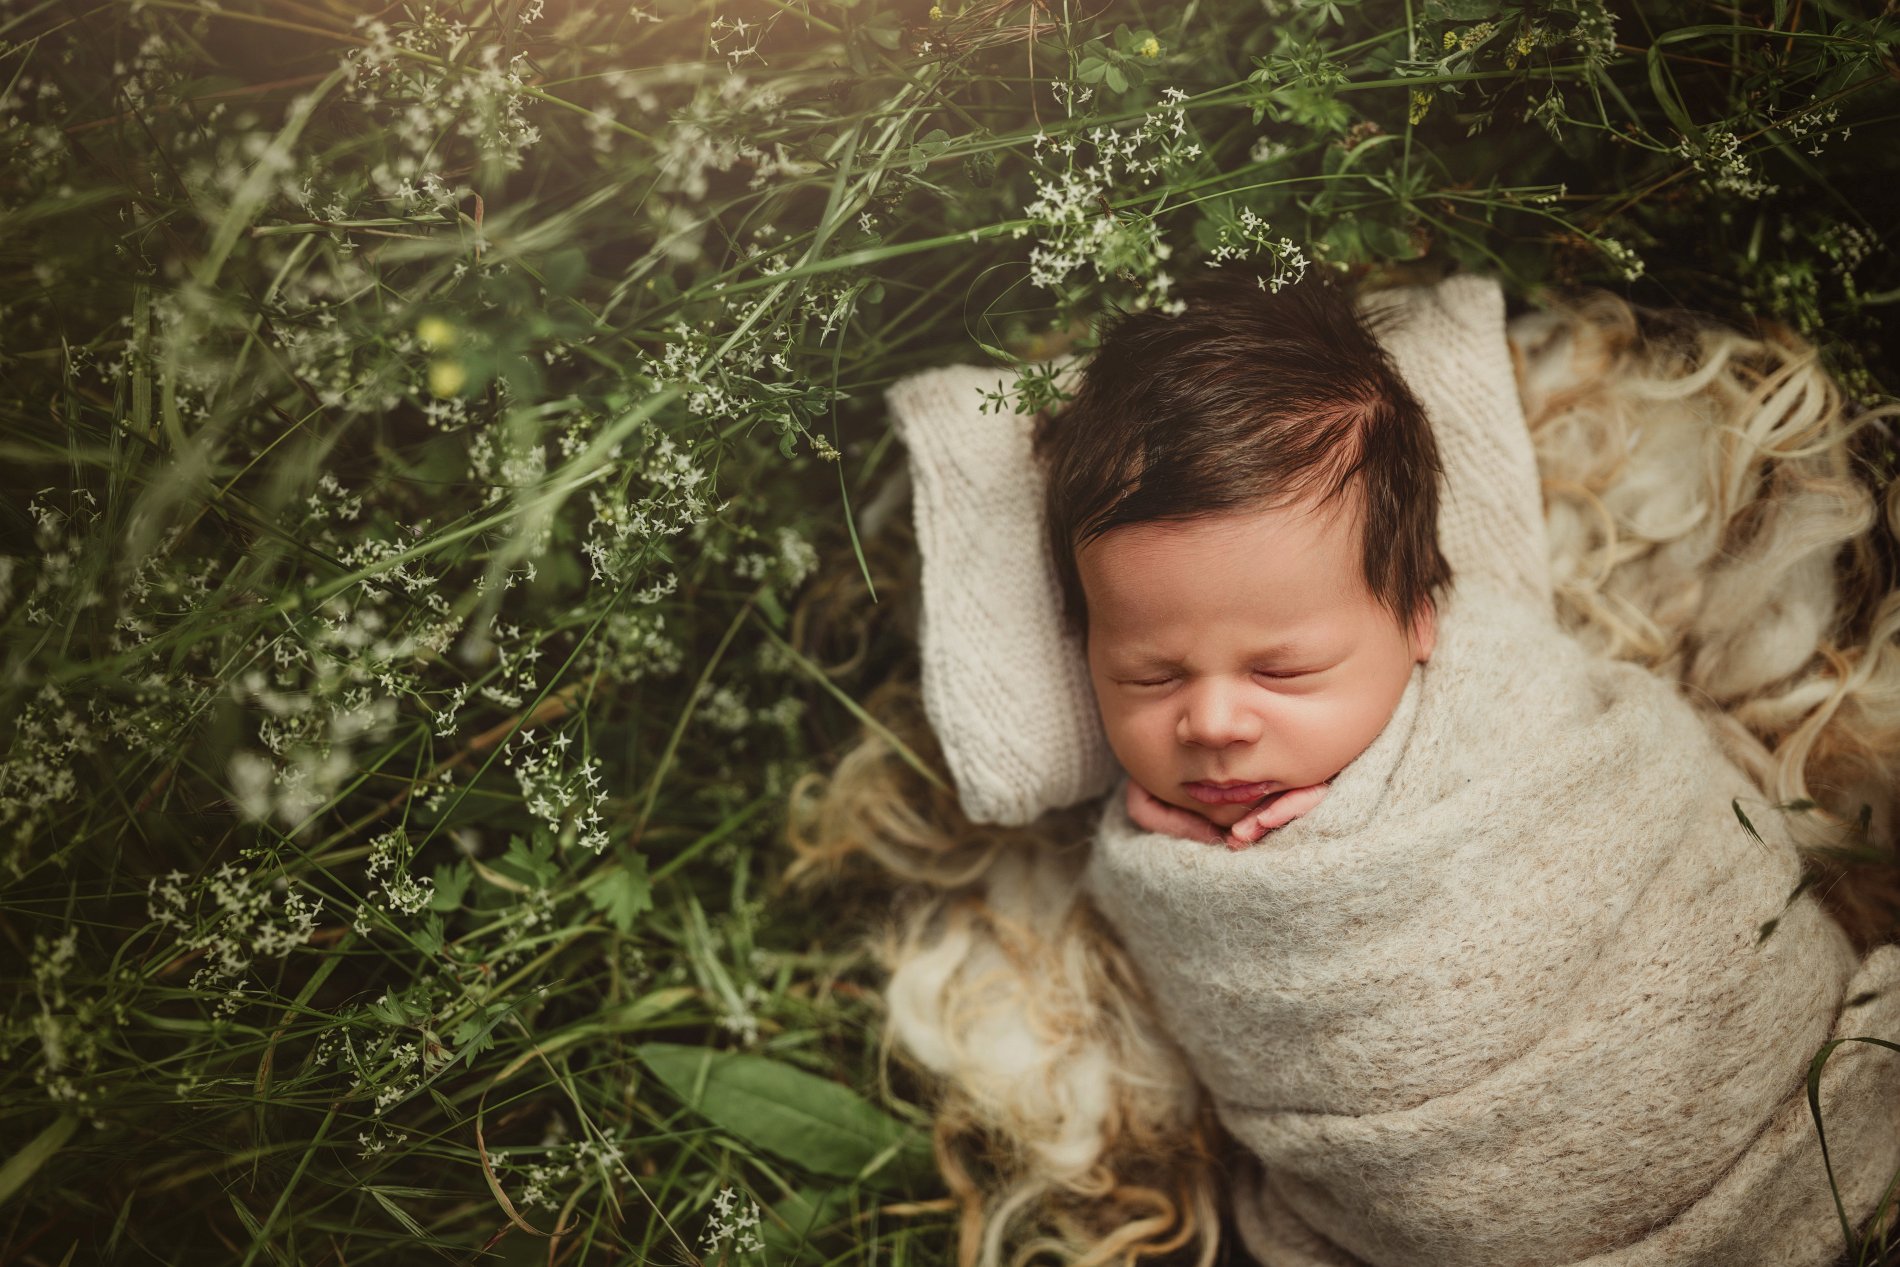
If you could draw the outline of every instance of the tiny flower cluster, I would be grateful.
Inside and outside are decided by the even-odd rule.
[[[428,877],[414,877],[409,870],[414,854],[405,833],[399,829],[380,834],[371,841],[367,866],[370,875],[378,883],[386,908],[412,917],[428,905],[433,895],[433,880]]]
[[[1701,143],[1697,144],[1686,138],[1677,143],[1676,153],[1705,175],[1716,190],[1754,201],[1778,192],[1779,186],[1767,181],[1760,172],[1759,164],[1743,151],[1741,138],[1728,126],[1716,125],[1703,130]]]
[[[1271,265],[1268,274],[1258,277],[1261,288],[1277,293],[1282,287],[1301,281],[1310,265],[1304,253],[1290,238],[1283,236],[1276,241],[1270,237],[1270,226],[1250,208],[1241,208],[1237,224],[1220,225],[1218,239],[1208,256],[1209,265],[1216,268],[1226,261],[1262,256]]]
[[[600,854],[609,843],[603,812],[609,802],[598,760],[587,754],[571,764],[567,755],[574,739],[570,731],[559,731],[538,748],[535,733],[523,729],[509,746],[504,761],[515,773],[528,812],[557,833],[571,821],[578,834],[578,844]]]
[[[722,1186],[713,1203],[715,1212],[707,1225],[701,1244],[709,1255],[727,1244],[735,1252],[743,1254],[760,1252],[765,1246],[758,1234],[761,1215],[755,1202],[728,1186]]]
[[[1119,275],[1145,281],[1144,305],[1164,300],[1171,281],[1158,266],[1172,255],[1152,217],[1138,213],[1116,214],[1109,202],[1110,192],[1132,188],[1138,176],[1142,186],[1173,176],[1202,156],[1200,141],[1187,138],[1186,92],[1172,87],[1162,90],[1162,101],[1125,132],[1107,124],[1070,132],[1057,142],[1038,131],[1032,146],[1038,154],[1047,143],[1067,157],[1064,169],[1035,177],[1036,195],[1024,209],[1030,225],[1016,228],[1015,235],[1022,238],[1034,227],[1038,238],[1028,255],[1031,283],[1061,296],[1073,274],[1089,265],[1098,280]],[[1094,163],[1078,167],[1074,157],[1083,138],[1094,147]]]
[[[184,872],[174,871],[148,881],[148,917],[157,927],[175,932],[177,953],[194,957],[202,955],[203,962],[190,979],[190,989],[207,993],[217,991],[216,1014],[227,1017],[235,1014],[246,1002],[247,975],[257,959],[280,959],[312,939],[323,901],[294,887],[274,885],[252,870],[227,861],[196,884]]]
[[[1600,236],[1595,239],[1595,245],[1615,266],[1625,281],[1634,281],[1640,278],[1645,270],[1645,262],[1636,251],[1617,239],[1607,236]]]

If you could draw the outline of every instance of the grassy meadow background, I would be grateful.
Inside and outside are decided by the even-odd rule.
[[[810,890],[784,884],[794,790],[851,744],[875,687],[914,676],[902,466],[881,394],[901,374],[954,361],[1022,367],[1015,407],[1048,399],[1038,363],[1110,305],[1167,304],[1171,286],[1213,263],[1279,284],[1315,270],[1499,273],[1515,296],[1583,284],[1801,331],[1866,401],[1896,387],[1900,20],[1873,5],[1791,0],[1742,7],[1573,0],[1217,0],[1164,4],[424,0],[380,6],[328,0],[0,1],[0,1179],[0,1263],[936,1264],[952,1259],[956,1211],[933,1167],[923,1091],[878,1058],[874,966],[862,943],[890,898],[869,876]]]

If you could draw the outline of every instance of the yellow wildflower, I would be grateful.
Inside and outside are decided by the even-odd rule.
[[[432,351],[453,347],[459,339],[459,331],[451,322],[439,316],[424,316],[417,324],[416,334],[424,349]]]
[[[456,396],[467,382],[467,372],[460,362],[452,360],[437,360],[430,365],[428,383],[430,391],[439,398]]]
[[[1160,52],[1160,46],[1156,37],[1150,36],[1140,45],[1136,51],[1139,56],[1146,58],[1153,58],[1158,56]]]
[[[1511,49],[1506,58],[1505,65],[1507,69],[1515,69],[1523,57],[1529,53],[1535,45],[1535,32],[1527,28],[1513,41]]]

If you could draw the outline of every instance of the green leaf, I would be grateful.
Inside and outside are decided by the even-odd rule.
[[[466,1067],[471,1067],[475,1056],[494,1046],[492,1032],[513,1007],[512,1003],[503,1001],[490,1004],[465,1020],[451,1033],[450,1040],[456,1047]]]
[[[786,628],[789,617],[777,595],[771,589],[761,589],[758,594],[756,604],[769,620],[774,628],[782,632]]]
[[[1684,136],[1700,149],[1704,144],[1703,135],[1680,98],[1673,79],[1663,58],[1661,44],[1657,41],[1648,50],[1646,56],[1648,75],[1652,91],[1667,118]]]
[[[427,1013],[418,1014],[409,1004],[405,995],[398,992],[391,992],[380,996],[367,1005],[367,1009],[375,1018],[392,1027],[406,1027]]]
[[[387,1193],[393,1189],[387,1190],[371,1185],[364,1187],[379,1205],[394,1219],[400,1224],[409,1235],[422,1243],[431,1245],[440,1243],[408,1213],[396,1204]]]
[[[1128,83],[1122,71],[1119,67],[1111,65],[1106,68],[1105,76],[1108,87],[1115,92],[1120,93],[1127,91]]]
[[[587,896],[594,908],[604,913],[617,930],[623,933],[631,931],[636,917],[641,913],[653,908],[646,859],[639,855],[633,855],[605,873],[603,877],[588,889]]]
[[[473,869],[465,859],[452,864],[446,864],[436,867],[433,874],[434,881],[429,906],[432,911],[445,912],[457,910],[473,878]]]
[[[1364,244],[1373,254],[1389,259],[1414,259],[1419,253],[1411,236],[1395,225],[1383,220],[1367,217],[1358,222]]]
[[[1359,263],[1367,259],[1370,253],[1368,246],[1364,239],[1361,224],[1355,219],[1342,217],[1335,220],[1328,226],[1323,238],[1333,256],[1349,263]]]
[[[515,880],[539,887],[547,887],[555,878],[558,868],[554,858],[554,841],[547,833],[537,831],[531,844],[520,837],[511,837],[505,856],[494,864],[495,870]]]
[[[0,1165],[0,1204],[4,1202],[59,1150],[75,1130],[78,1120],[76,1115],[68,1113],[59,1116],[23,1147]]]
[[[638,1056],[683,1103],[740,1140],[795,1163],[810,1172],[844,1178],[858,1177],[887,1155],[903,1154],[907,1163],[928,1159],[928,1149],[916,1134],[847,1087],[765,1057],[685,1045],[654,1043],[636,1048]]]
[[[794,1256],[822,1231],[850,1214],[852,1190],[847,1187],[801,1187],[771,1207],[762,1227],[762,1237],[768,1249],[781,1256]]]

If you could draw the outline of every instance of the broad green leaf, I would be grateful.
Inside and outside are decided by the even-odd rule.
[[[799,1165],[813,1173],[852,1179],[895,1148],[907,1163],[922,1159],[923,1143],[910,1130],[847,1087],[766,1057],[684,1045],[653,1043],[637,1048],[640,1059],[682,1102],[735,1137]]]
[[[549,290],[557,294],[570,294],[587,274],[587,258],[581,250],[571,247],[556,252],[546,259],[542,267],[543,282]]]
[[[1663,56],[1660,41],[1648,49],[1646,56],[1649,81],[1656,100],[1671,123],[1688,139],[1699,148],[1704,144],[1701,130],[1690,115],[1680,96]]]
[[[768,1249],[777,1255],[789,1257],[803,1249],[825,1229],[851,1213],[853,1188],[846,1186],[802,1187],[773,1205],[762,1223],[762,1237]]]

